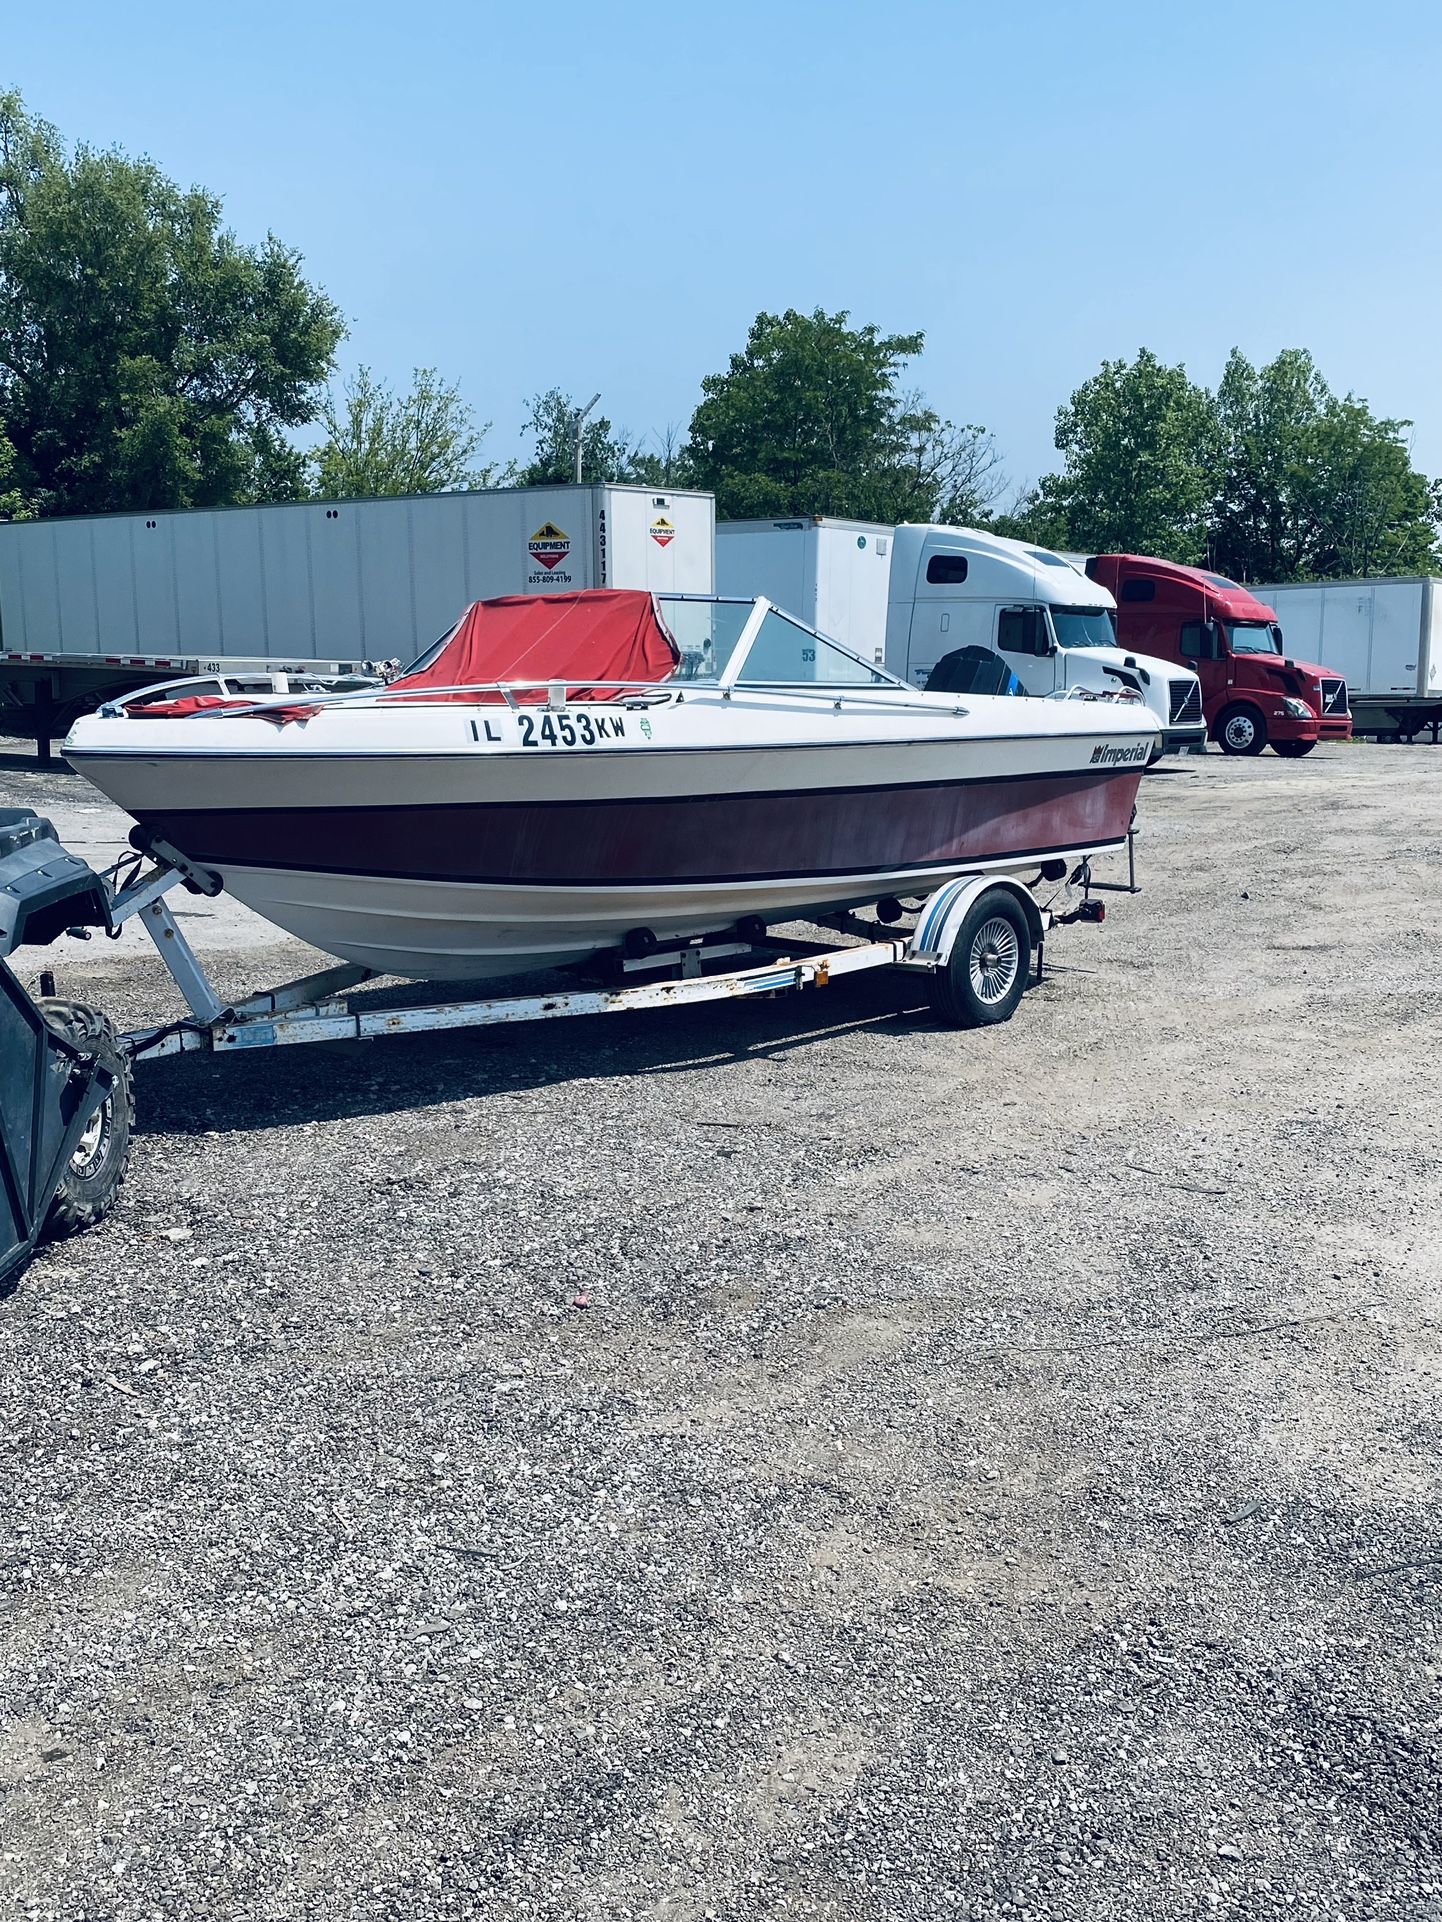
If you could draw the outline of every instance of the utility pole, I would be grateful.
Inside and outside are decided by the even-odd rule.
[[[583,440],[582,435],[583,424],[601,397],[598,391],[583,409],[578,410],[574,418],[574,450],[575,454],[574,473],[575,483],[579,485],[582,481]]]

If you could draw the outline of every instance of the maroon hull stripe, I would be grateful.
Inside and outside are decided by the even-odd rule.
[[[467,883],[574,886],[681,885],[894,871],[1083,848],[1125,838],[1141,770],[1123,769],[1103,775],[1073,774],[887,788],[540,804],[163,811],[145,814],[144,824],[200,863]]]

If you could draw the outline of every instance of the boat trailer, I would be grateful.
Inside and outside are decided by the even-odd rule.
[[[601,986],[408,1005],[353,996],[382,977],[359,965],[337,965],[232,1003],[219,994],[177,920],[169,899],[177,889],[212,897],[222,892],[221,878],[159,839],[133,834],[134,848],[102,874],[62,848],[49,822],[25,809],[0,814],[0,1032],[7,1072],[0,1076],[0,1198],[10,1197],[10,1222],[0,1209],[0,1280],[21,1263],[43,1231],[90,1225],[112,1206],[128,1157],[133,1063],[186,1053],[223,1053],[288,1045],[462,1029],[779,995],[887,967],[924,978],[935,1013],[948,1025],[973,1028],[1009,1020],[1031,980],[1043,975],[1047,934],[1060,924],[1103,921],[1102,890],[1137,893],[1133,827],[1127,838],[1128,880],[1123,884],[1095,880],[1089,862],[1041,862],[1032,881],[981,870],[950,879],[922,900],[880,900],[871,922],[850,911],[815,923],[846,939],[834,945],[777,935],[756,921],[685,941],[658,942],[644,934],[596,960]],[[22,945],[47,946],[63,933],[87,940],[98,930],[112,937],[138,918],[189,1009],[180,1019],[118,1034],[100,1011],[56,998],[53,972],[41,972],[39,1003],[28,997],[3,957]],[[1034,890],[1044,883],[1081,892],[1073,907],[1059,913],[1039,903]],[[5,1020],[28,1036],[24,1074],[8,1073],[12,1053]]]

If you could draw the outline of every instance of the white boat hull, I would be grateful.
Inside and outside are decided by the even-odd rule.
[[[269,921],[320,950],[381,973],[433,980],[477,980],[581,963],[601,950],[618,947],[632,929],[646,927],[661,941],[726,930],[748,916],[769,924],[870,904],[889,895],[911,898],[928,893],[958,871],[1035,872],[1037,864],[1006,857],[943,867],[808,880],[739,882],[710,887],[579,889],[489,886],[231,867],[224,874],[227,891]],[[1067,851],[1073,858],[1120,842]]]
[[[575,707],[546,714],[460,707],[330,709],[281,727],[249,717],[165,720],[95,717],[78,723],[66,748],[74,763],[153,834],[221,875],[227,890],[270,921],[325,952],[384,973],[443,980],[479,979],[581,961],[643,927],[664,939],[722,930],[751,915],[767,923],[929,890],[954,874],[990,870],[1018,872],[1124,843],[1139,777],[1158,739],[1150,715],[1107,704],[1039,703],[917,694],[845,703],[709,690],[622,713]]]

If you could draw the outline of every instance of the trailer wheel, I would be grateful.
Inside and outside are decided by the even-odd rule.
[[[1267,742],[1266,723],[1260,711],[1249,703],[1240,703],[1225,710],[1219,718],[1216,736],[1224,753],[1235,756],[1254,756],[1261,753]]]
[[[1300,758],[1311,752],[1317,744],[1316,740],[1294,741],[1277,741],[1272,744],[1275,753],[1284,758]]]
[[[992,888],[980,895],[967,914],[945,964],[931,978],[931,1003],[939,1019],[951,1026],[966,1028],[997,1024],[1010,1018],[1020,1001],[1030,978],[1032,941],[1027,915],[1014,894],[1007,888]]]
[[[84,1052],[94,1054],[113,1078],[111,1090],[87,1125],[62,1176],[47,1214],[44,1232],[49,1237],[68,1235],[96,1225],[112,1211],[128,1165],[133,1114],[133,1083],[131,1061],[120,1050],[112,1023],[103,1015],[82,1003],[59,999],[41,999],[37,1005],[51,1028]]]

